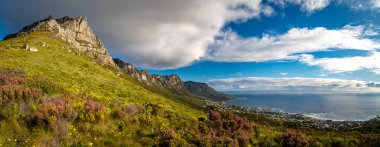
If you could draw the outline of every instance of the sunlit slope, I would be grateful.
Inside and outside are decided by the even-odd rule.
[[[56,39],[48,32],[36,32],[28,35],[7,40],[0,42],[0,67],[21,68],[25,70],[30,76],[48,76],[68,90],[74,94],[83,93],[105,103],[107,103],[115,99],[120,99],[126,102],[141,103],[157,103],[164,104],[166,109],[176,111],[189,117],[196,118],[203,113],[193,109],[183,104],[177,103],[145,89],[133,83],[126,78],[120,77],[117,74],[117,69],[113,67],[105,67],[101,66],[83,54],[77,52],[75,48],[72,48],[62,40]],[[38,48],[38,52],[32,52],[22,49],[25,43]],[[41,43],[45,42],[49,47],[43,47]]]

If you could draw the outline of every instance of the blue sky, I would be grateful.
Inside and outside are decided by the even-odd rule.
[[[0,37],[18,30],[23,26],[51,14],[57,18],[65,15],[76,16],[82,15],[86,16],[96,32],[104,42],[112,56],[120,58],[154,74],[179,74],[183,80],[190,80],[208,83],[219,90],[264,90],[282,90],[298,88],[306,90],[317,89],[356,92],[380,92],[378,88],[365,86],[370,82],[380,82],[380,5],[380,0],[370,0],[366,1],[356,0],[345,1],[339,0],[242,0],[231,1],[227,0],[193,1],[164,1],[134,0],[126,1],[118,0],[110,3],[106,3],[100,0],[93,1],[87,6],[81,7],[69,2],[54,2],[43,0],[39,0],[31,4],[19,0],[0,7]],[[30,5],[39,5],[54,6],[55,10],[44,8],[39,10],[16,11],[12,8],[30,7]],[[100,8],[95,10],[91,8]]]
[[[323,27],[329,29],[338,29],[348,25],[358,26],[361,25],[367,27],[380,25],[379,11],[370,9],[358,10],[353,9],[350,5],[344,4],[330,4],[321,10],[308,14],[300,10],[300,6],[294,5],[283,8],[274,5],[275,12],[274,16],[266,17],[261,17],[258,19],[251,19],[245,22],[232,22],[225,25],[223,29],[231,29],[243,38],[256,37],[261,37],[265,34],[272,34],[274,35],[286,33],[290,28],[308,28]],[[324,70],[319,67],[306,65],[297,61],[288,61],[278,60],[280,61],[256,62],[218,62],[206,61],[196,62],[189,66],[181,68],[168,70],[148,70],[152,73],[161,74],[178,74],[185,80],[193,80],[207,82],[212,79],[236,78],[249,77],[271,77],[275,78],[292,77],[315,78],[330,78],[354,80],[369,81],[380,81],[380,75],[369,71],[365,69],[355,71],[334,73],[334,72]],[[354,50],[346,49],[335,51],[321,51],[311,52],[310,54],[317,58],[339,58],[359,56],[368,56],[371,52],[360,50]],[[380,39],[378,35],[370,37],[371,39],[378,40]]]

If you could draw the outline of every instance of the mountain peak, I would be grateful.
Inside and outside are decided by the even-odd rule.
[[[111,56],[110,57],[104,45],[101,41],[99,37],[94,33],[88,22],[86,17],[80,16],[75,18],[71,18],[67,16],[58,19],[54,19],[51,15],[49,17],[33,23],[31,25],[25,26],[22,30],[17,33],[8,35],[4,39],[4,40],[27,34],[34,32],[41,31],[49,31],[53,33],[57,37],[69,43],[71,47],[77,48],[80,52],[84,53],[95,60],[102,65],[111,65],[115,66]]]

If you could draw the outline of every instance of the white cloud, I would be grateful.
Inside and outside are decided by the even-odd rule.
[[[337,4],[344,4],[350,7],[351,9],[356,10],[373,10],[378,11],[380,7],[380,0],[335,0],[339,3]]]
[[[329,78],[301,78],[297,77],[285,78],[280,78],[258,77],[245,77],[243,78],[234,78],[220,79],[210,80],[208,83],[212,86],[218,89],[223,90],[232,90],[255,91],[280,91],[293,92],[306,91],[311,93],[316,92],[374,92],[380,90],[374,86],[368,86],[367,82],[355,80],[349,80]]]
[[[306,12],[309,14],[313,13],[313,12],[321,10],[328,6],[330,4],[330,0],[268,0],[268,2],[275,4],[283,8],[284,8],[289,5],[300,5],[302,11]]]
[[[321,77],[325,77],[329,75],[323,73],[318,75],[317,76]]]
[[[372,8],[380,8],[380,0],[371,0]]]
[[[291,29],[286,33],[282,35],[271,36],[265,33],[262,38],[253,37],[249,38],[242,38],[235,33],[229,30],[220,35],[220,36],[216,43],[211,46],[206,59],[214,61],[237,62],[259,62],[277,60],[298,59],[295,54],[319,51],[325,51],[335,49],[346,49],[365,50],[372,51],[380,48],[380,43],[367,38],[368,34],[363,26],[347,26],[336,30],[331,30],[321,27],[311,29],[307,28],[295,28]]]
[[[335,73],[346,72],[350,72],[357,71],[365,69],[369,70],[377,74],[380,74],[380,52],[373,52],[372,55],[364,57],[360,56],[355,57],[335,58],[326,58],[316,59],[311,55],[305,54],[301,55],[300,60],[300,62],[304,63],[311,66],[318,66],[327,71],[329,71]]]
[[[279,75],[284,76],[288,75],[288,73],[282,72],[283,73],[279,73]]]
[[[320,10],[324,8],[330,4],[330,0],[285,0],[287,1],[294,4],[298,4],[301,5],[301,10],[305,11],[309,13],[312,13],[316,11]]]

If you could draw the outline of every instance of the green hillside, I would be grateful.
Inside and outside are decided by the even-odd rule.
[[[37,32],[25,36],[7,40],[0,42],[0,68],[5,69],[20,70],[26,73],[31,83],[35,77],[42,77],[61,87],[68,93],[81,105],[80,101],[88,99],[93,99],[98,102],[106,105],[107,108],[105,113],[111,113],[113,108],[109,107],[115,103],[123,105],[134,104],[143,107],[148,104],[151,105],[157,105],[169,115],[175,115],[176,119],[195,120],[199,117],[206,115],[201,111],[195,110],[184,104],[174,102],[157,94],[151,92],[133,83],[126,78],[117,76],[117,69],[110,67],[103,67],[96,63],[86,56],[79,53],[73,48],[67,49],[67,44],[53,37],[49,32]],[[163,119],[156,125],[170,127],[175,127],[174,123],[178,123],[178,121],[172,121],[158,117],[157,119]],[[1,140],[7,140],[4,138],[20,138],[18,131],[13,134],[0,134]],[[51,94],[45,93],[45,97],[49,97],[47,101],[54,101],[55,97],[65,97],[63,93]],[[25,43],[38,48],[38,52],[32,52],[21,49]],[[50,47],[41,47],[43,41]],[[45,136],[39,136],[43,139],[50,139]],[[1,125],[2,129],[7,129],[5,125]],[[136,126],[127,126],[131,128]],[[112,132],[103,132],[107,134]],[[39,140],[39,137],[34,138]]]
[[[49,32],[35,32],[30,34],[0,42],[0,146],[375,146],[380,143],[378,133],[379,125],[372,125],[352,130],[318,130],[304,126],[294,127],[287,127],[282,120],[271,119],[265,116],[235,111],[224,111],[215,107],[205,108],[202,102],[188,95],[181,98],[180,94],[145,85],[127,75],[123,75],[115,66],[102,66],[56,37]],[[23,49],[25,44],[39,48],[37,52],[28,51]],[[48,47],[41,46],[44,42]]]

